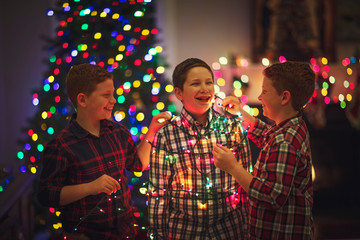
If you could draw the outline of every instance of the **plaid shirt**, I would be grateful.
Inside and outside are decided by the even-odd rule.
[[[248,133],[248,137],[256,143],[261,149],[258,159],[254,167],[253,173],[254,177],[250,185],[249,195],[250,215],[250,234],[253,239],[311,239],[313,230],[312,208],[313,204],[313,193],[311,171],[312,164],[308,130],[301,116],[297,116],[280,123],[279,125],[269,126],[260,120],[257,120],[253,131]]]
[[[65,231],[72,232],[82,217],[86,216],[93,210],[94,210],[77,228],[77,232],[86,234],[95,239],[121,239],[131,234],[134,230],[132,226],[133,222],[130,191],[127,184],[125,168],[131,171],[141,171],[142,165],[137,153],[136,147],[128,130],[123,125],[107,120],[101,120],[100,136],[97,137],[84,130],[73,118],[69,125],[59,133],[59,135],[46,146],[43,157],[43,169],[41,174],[38,197],[40,202],[44,205],[51,207],[57,207],[61,212],[60,217]],[[110,196],[104,193],[96,195],[90,195],[78,201],[63,206],[59,206],[60,192],[63,186],[73,185],[91,182],[104,174],[106,174],[117,180],[121,179],[120,184],[122,189]],[[101,208],[103,212],[99,211]]]
[[[213,163],[212,151],[216,143],[220,143],[232,149],[237,159],[242,163],[245,168],[249,168],[251,161],[248,140],[239,122],[234,119],[229,119],[210,109],[207,126],[203,126],[192,117],[184,108],[180,116],[167,125],[160,129],[154,139],[150,163],[149,208],[150,228],[148,234],[151,239],[244,239],[248,233],[247,227],[248,211],[247,197],[245,191],[239,186],[231,175],[216,168]]]

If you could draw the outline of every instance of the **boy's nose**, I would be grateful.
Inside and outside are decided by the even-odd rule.
[[[116,103],[116,100],[114,96],[111,97],[111,102],[114,103]]]
[[[208,92],[209,90],[209,89],[204,83],[202,86],[201,84],[201,88],[200,91],[203,92]]]

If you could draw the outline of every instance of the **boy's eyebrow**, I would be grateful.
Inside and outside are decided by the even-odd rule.
[[[201,79],[199,78],[196,78],[192,79],[188,79],[191,81],[201,81]],[[210,81],[214,82],[214,79],[210,78],[206,78],[205,81],[212,80]]]

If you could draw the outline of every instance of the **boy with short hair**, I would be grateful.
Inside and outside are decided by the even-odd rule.
[[[46,206],[60,208],[62,224],[64,232],[64,239],[120,239],[131,238],[135,236],[135,232],[130,195],[125,172],[125,168],[130,171],[141,171],[148,167],[151,147],[144,139],[151,140],[158,129],[167,123],[160,123],[156,120],[163,118],[167,119],[171,117],[166,113],[161,113],[154,117],[150,125],[149,130],[137,149],[126,126],[107,119],[111,117],[112,109],[117,100],[113,97],[114,91],[113,76],[100,66],[85,63],[71,67],[67,77],[66,82],[68,95],[77,111],[73,116],[69,124],[46,146],[43,156],[43,168],[40,179],[38,198],[41,203]]]
[[[177,65],[173,73],[173,81],[175,96],[184,104],[180,115],[169,124],[159,130],[154,139],[150,163],[149,184],[149,209],[150,227],[148,235],[150,239],[222,239],[233,240],[244,239],[248,236],[247,221],[247,201],[245,192],[236,182],[232,176],[216,168],[213,162],[212,150],[217,142],[233,148],[237,164],[241,164],[246,168],[250,166],[251,161],[248,141],[239,122],[222,115],[211,108],[215,93],[214,86],[214,78],[211,68],[202,60],[195,58],[190,58]]]
[[[264,116],[274,121],[274,125],[269,125],[257,118],[250,115],[241,108],[238,98],[232,97],[224,98],[224,106],[229,106],[232,113],[240,112],[246,123],[250,125],[250,129],[247,135],[261,150],[252,175],[237,164],[230,150],[222,146],[215,146],[213,152],[216,166],[232,175],[248,193],[250,206],[249,225],[251,239],[313,239],[313,220],[312,216],[313,196],[311,169],[312,165],[309,135],[306,125],[300,113],[312,95],[315,87],[315,75],[309,64],[297,62],[275,63],[263,71],[264,76],[261,94],[258,98],[262,105]]]

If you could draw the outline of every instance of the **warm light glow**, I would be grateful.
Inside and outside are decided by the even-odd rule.
[[[133,87],[136,88],[137,88],[141,85],[141,81],[137,80],[136,79],[133,83]]]
[[[328,59],[324,57],[321,59],[322,64],[324,65],[328,64]]]
[[[158,53],[161,53],[163,50],[164,49],[160,46],[156,46],[155,48]]]
[[[139,192],[144,195],[147,193],[147,188],[143,187],[139,189]]]
[[[144,113],[140,112],[141,113],[138,113],[136,117],[137,121],[143,121],[145,117]]]
[[[215,70],[219,70],[221,67],[219,63],[218,62],[214,62],[212,65],[212,68]]]
[[[172,86],[174,85],[169,84],[165,87],[165,91],[169,93],[172,92],[173,92],[174,87]]]
[[[102,34],[98,32],[99,33],[95,33],[94,38],[95,39],[100,39],[102,35]]]
[[[329,78],[329,82],[332,84],[336,83],[335,82],[335,77],[331,76]]]
[[[242,95],[243,94],[241,89],[234,89],[234,95],[237,97],[241,97]]]
[[[228,61],[226,57],[220,57],[219,60],[220,64],[224,65],[228,64]]]
[[[123,58],[124,57],[123,54],[118,54],[118,56],[117,54],[115,58],[116,60],[117,61],[121,61]]]
[[[125,31],[130,31],[131,29],[131,25],[127,24],[123,27],[124,32]]]
[[[314,166],[313,165],[311,169],[312,177],[312,181],[314,182],[316,178],[316,174]]]
[[[325,96],[328,94],[328,91],[324,88],[322,88],[321,93],[324,97]]]
[[[220,86],[224,86],[226,82],[225,83],[225,79],[221,78],[218,78],[217,80],[217,84]]]
[[[143,29],[145,30],[142,30],[141,34],[145,36],[149,35],[150,31],[147,29]]]
[[[262,59],[262,64],[265,66],[269,66],[270,64],[270,63],[269,59],[265,58]]]
[[[159,102],[156,104],[156,108],[161,111],[162,110],[166,107],[165,106],[163,102]]]
[[[204,204],[199,201],[198,204],[198,206],[199,208],[205,210],[203,209],[207,209],[207,203],[204,203]]]
[[[136,177],[140,177],[144,174],[141,172],[134,172],[134,174]]]
[[[284,56],[280,56],[279,58],[279,62],[282,63],[286,62],[286,58]]]
[[[165,72],[165,68],[162,66],[158,66],[156,70],[157,73],[159,74],[163,74]]]

